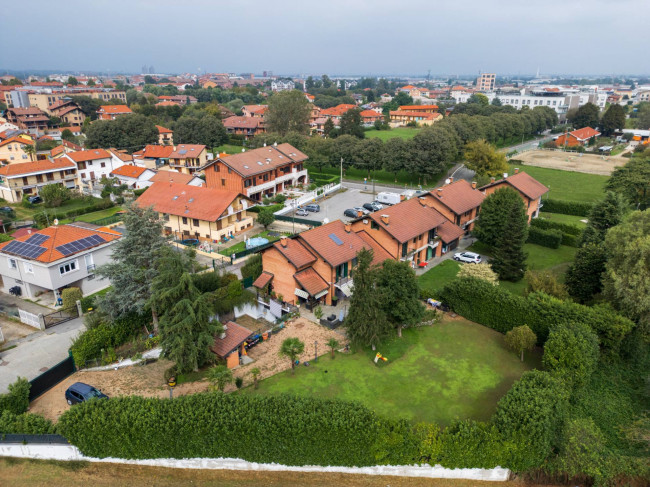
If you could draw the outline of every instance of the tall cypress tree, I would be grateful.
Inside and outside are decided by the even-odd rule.
[[[588,222],[587,226],[583,232],[581,240],[581,247],[589,243],[602,244],[608,229],[617,225],[622,221],[625,210],[626,204],[622,196],[609,190],[603,199],[594,204],[588,216]]]
[[[492,268],[499,276],[500,279],[516,282],[523,277],[526,269],[526,260],[527,256],[522,247],[526,241],[528,235],[527,214],[522,200],[519,196],[517,199],[511,199],[506,207],[502,210],[504,214],[504,225],[494,247],[493,258],[491,262]]]

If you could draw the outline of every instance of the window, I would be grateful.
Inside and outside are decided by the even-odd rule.
[[[104,163],[106,162],[101,162],[101,167],[104,168],[106,164]]]
[[[34,274],[33,267],[32,263],[26,262],[24,262],[24,269],[26,273]]]
[[[379,224],[373,220],[371,220],[371,229],[379,229]]]
[[[244,182],[244,187],[247,188],[251,186],[252,185],[252,181],[250,179],[246,179]],[[221,180],[224,181],[226,180]]]
[[[8,258],[8,264],[10,269],[17,269],[17,262],[16,260],[12,258]]]
[[[230,168],[228,168],[228,174],[231,174],[232,173],[232,169]]]
[[[43,176],[40,174],[36,175],[37,184],[38,183],[42,183],[43,181]]]
[[[94,267],[94,262],[92,254],[86,254],[84,257],[86,268],[89,271],[93,269]]]
[[[406,256],[408,252],[408,243],[403,243],[402,246],[402,257],[406,257]]]
[[[188,223],[188,219],[186,217],[182,217],[182,221],[184,225],[187,225]]]
[[[67,263],[63,264],[59,267],[60,275],[64,275],[74,271],[77,270],[77,261],[75,260],[76,261],[71,261]]]
[[[163,220],[165,221],[169,221],[170,219],[170,215],[168,214],[163,214]]]
[[[212,167],[214,168],[214,172],[220,172],[220,168],[218,164],[216,164]]]
[[[196,226],[200,226],[200,223],[198,219],[193,219],[193,225]]]
[[[436,231],[435,228],[430,230],[429,229],[428,236],[428,240],[430,241],[434,240],[436,235]]]

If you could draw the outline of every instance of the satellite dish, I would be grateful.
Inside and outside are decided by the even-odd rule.
[[[448,177],[445,181],[446,186],[447,185],[451,183],[449,182],[451,182],[449,178]]]
[[[55,225],[53,226],[58,226],[59,222],[59,220],[58,219],[54,219],[53,224]]]
[[[329,223],[329,219],[328,218],[324,218],[323,220],[323,224],[325,224]]]

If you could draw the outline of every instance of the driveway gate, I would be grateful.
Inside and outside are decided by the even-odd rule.
[[[79,317],[77,306],[74,306],[69,308],[60,310],[46,315],[44,315],[45,329],[59,324],[73,319]]]

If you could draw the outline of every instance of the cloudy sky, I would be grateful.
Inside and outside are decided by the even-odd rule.
[[[254,72],[271,70],[276,74],[427,74],[474,74],[480,71],[513,74],[557,73],[611,74],[618,73],[650,73],[650,62],[647,55],[650,44],[650,0],[314,0],[22,0],[0,16],[0,38],[3,45],[0,69],[46,69],[139,72],[142,65],[154,65],[157,72]]]

